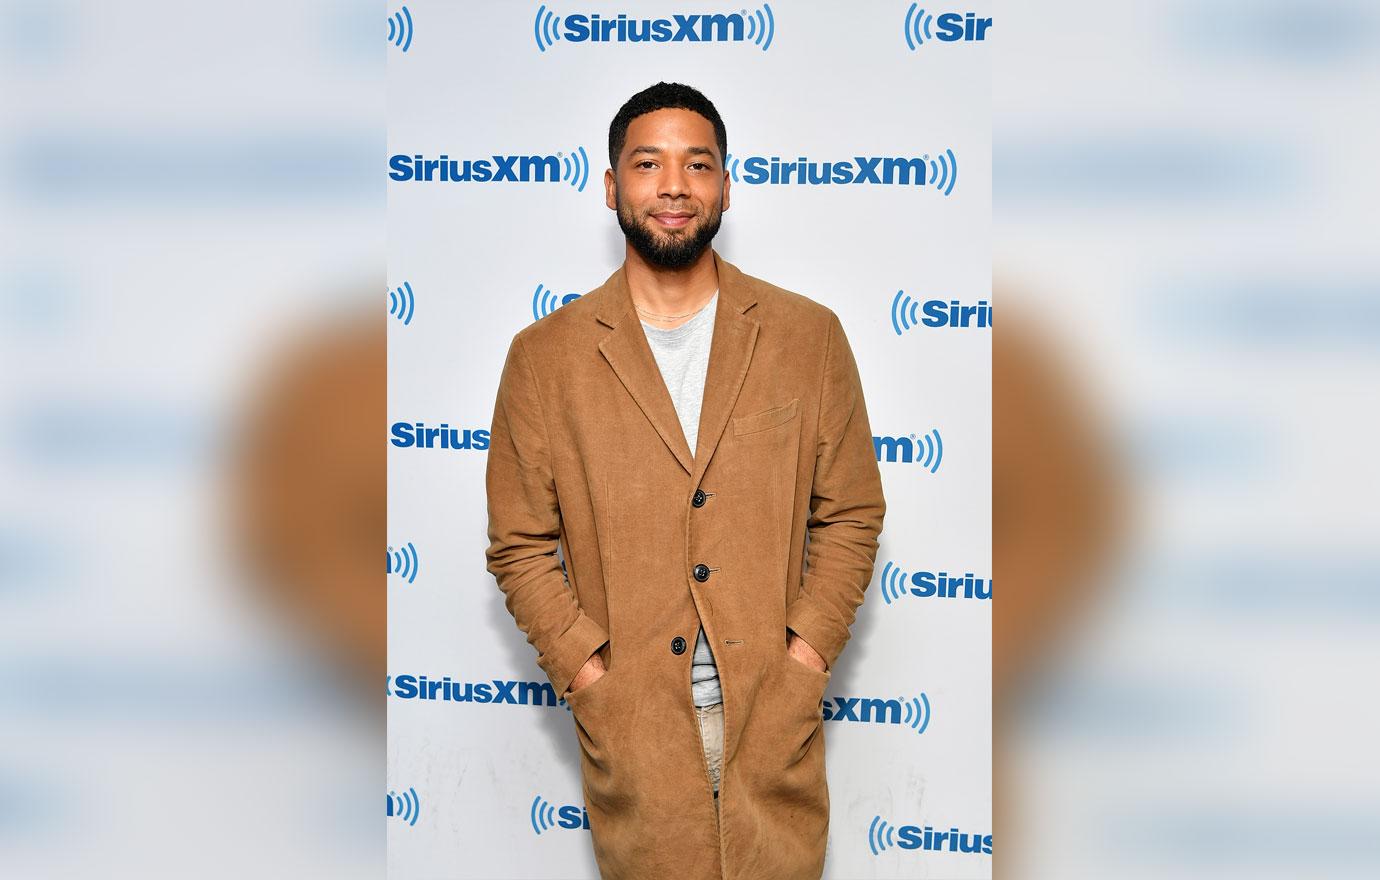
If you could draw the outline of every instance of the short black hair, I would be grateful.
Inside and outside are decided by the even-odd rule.
[[[710,100],[699,91],[687,85],[676,83],[659,82],[634,95],[619,109],[610,126],[609,133],[609,149],[610,167],[616,171],[619,156],[625,145],[628,126],[632,120],[642,115],[661,109],[683,109],[695,112],[707,119],[713,125],[722,163],[726,161],[727,153],[726,129],[718,112]]]

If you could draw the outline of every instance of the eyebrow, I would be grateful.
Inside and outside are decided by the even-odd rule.
[[[663,151],[658,147],[647,145],[635,146],[631,151],[630,156],[635,156],[639,154],[643,154],[660,155]],[[701,146],[692,146],[686,148],[685,152],[692,155],[705,155],[714,156],[714,151],[707,147]]]

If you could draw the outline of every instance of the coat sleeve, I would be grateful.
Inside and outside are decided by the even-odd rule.
[[[498,389],[491,429],[486,474],[489,546],[486,551],[487,569],[496,579],[507,608],[538,653],[538,662],[558,695],[564,695],[572,679],[591,655],[609,639],[605,629],[581,611],[557,556],[562,525],[543,411],[535,375],[520,338],[515,337],[509,348]]]
[[[787,611],[787,627],[819,652],[831,669],[850,636],[850,628],[872,577],[886,507],[873,439],[855,360],[837,315],[831,312],[819,408],[819,424],[806,551],[806,563],[799,596]]]

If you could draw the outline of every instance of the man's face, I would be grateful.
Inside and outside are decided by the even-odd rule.
[[[662,109],[638,116],[630,122],[617,168],[605,172],[606,204],[617,213],[619,224],[630,243],[649,264],[668,269],[686,268],[702,254],[719,229],[722,212],[729,208],[729,182],[717,145],[713,125],[700,114],[685,109]]]

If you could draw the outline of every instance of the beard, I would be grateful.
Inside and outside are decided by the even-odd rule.
[[[619,197],[617,215],[619,224],[628,241],[647,262],[660,268],[674,270],[686,268],[695,262],[709,245],[720,228],[722,211],[716,208],[696,225],[675,230],[658,230],[652,226],[657,222],[648,215],[640,221],[633,208]]]

